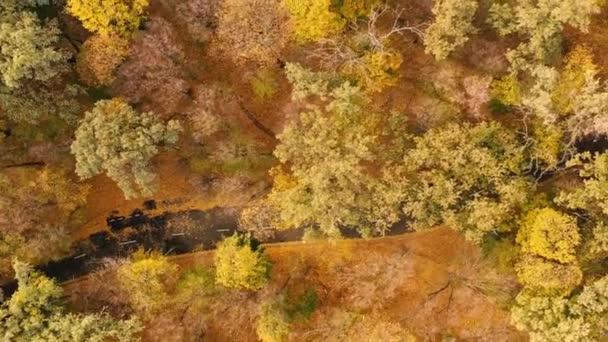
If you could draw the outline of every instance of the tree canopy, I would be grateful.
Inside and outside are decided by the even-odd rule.
[[[100,342],[105,341],[109,338],[124,342],[136,340],[135,334],[142,328],[137,318],[123,321],[114,319],[106,314],[93,314],[87,315],[66,313],[62,300],[63,292],[61,287],[52,280],[33,270],[30,265],[17,261],[14,263],[15,277],[18,282],[18,289],[11,297],[0,305],[0,320],[2,324],[0,331],[0,338],[7,341],[76,341],[81,342],[95,341]]]
[[[272,268],[272,264],[261,246],[248,235],[240,234],[235,234],[226,238],[218,244],[215,254],[216,280],[218,284],[231,288],[240,288],[250,290],[258,290],[265,286],[270,278]]]
[[[123,192],[126,198],[131,198],[143,195],[147,196],[153,194],[153,181],[155,177],[150,170],[150,159],[159,152],[159,148],[163,145],[176,143],[181,127],[177,121],[169,121],[166,125],[151,113],[138,113],[129,105],[118,99],[98,101],[93,109],[85,113],[85,117],[80,121],[75,140],[72,144],[71,150],[76,159],[76,171],[79,176],[84,179],[92,177],[98,174],[105,173],[116,182]]]

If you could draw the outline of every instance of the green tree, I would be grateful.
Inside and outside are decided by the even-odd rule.
[[[147,253],[142,250],[139,250],[131,256],[130,261],[123,265],[118,269],[118,277],[121,290],[127,294],[130,302],[138,311],[144,314],[150,314],[167,304],[169,299],[168,294],[177,279],[177,266],[168,261],[166,257],[159,253]]]
[[[236,234],[227,238],[218,244],[215,254],[216,280],[218,284],[231,288],[241,288],[251,290],[258,290],[265,286],[270,279],[272,264],[262,247],[248,235]]]
[[[259,339],[263,342],[279,342],[286,341],[291,329],[291,321],[287,313],[285,306],[284,298],[282,296],[272,301],[262,305],[261,312],[257,320],[256,327],[256,332]]]
[[[63,304],[63,292],[61,287],[52,280],[36,272],[27,264],[16,261],[14,266],[18,287],[17,291],[7,300],[0,305],[0,321],[3,325],[0,329],[0,339],[4,341],[14,341],[21,342],[32,341],[37,342],[48,341],[101,342],[109,339],[120,341],[137,341],[135,335],[142,328],[136,318],[124,321],[115,320],[106,314],[98,314],[86,315],[66,313]]]
[[[0,74],[4,85],[11,88],[16,88],[34,80],[39,81],[47,81],[54,77],[64,70],[68,55],[56,47],[61,33],[56,22],[52,20],[43,23],[34,13],[24,9],[25,4],[15,0],[5,0],[0,6],[0,54]]]
[[[478,1],[474,0],[435,0],[432,9],[435,19],[427,29],[424,42],[425,46],[425,52],[434,56],[436,60],[442,60],[448,57],[451,52],[465,44],[469,40],[469,35],[477,32],[477,30],[472,24],[473,19],[478,7]]]
[[[71,84],[57,84],[60,82],[47,82],[44,84],[30,82],[18,88],[0,87],[0,109],[12,122],[23,124],[40,125],[46,120],[56,119],[58,117],[69,123],[75,121],[76,115],[80,114],[81,106],[78,99],[83,95],[84,91],[81,87]]]
[[[557,198],[558,203],[565,205],[571,209],[582,209],[596,215],[608,215],[608,153],[599,153],[593,154],[586,152],[576,156],[567,162],[567,166],[572,167],[580,167],[579,172],[579,176],[583,181],[582,186],[572,191],[563,191]]]
[[[75,133],[75,140],[71,146],[71,151],[76,159],[76,172],[83,179],[89,178],[104,172],[115,181],[122,190],[126,198],[132,198],[142,195],[150,196],[153,192],[153,181],[155,176],[150,170],[149,162],[152,157],[159,152],[159,147],[165,144],[173,144],[177,142],[179,133],[181,129],[179,122],[172,120],[165,124],[158,119],[151,113],[137,113],[132,107],[118,99],[98,101],[91,111],[86,112],[84,117]]]
[[[275,184],[268,200],[279,210],[281,219],[288,226],[302,226],[317,227],[326,235],[335,237],[340,236],[339,227],[355,228],[365,235],[385,232],[393,223],[399,220],[398,204],[401,193],[395,188],[382,181],[381,176],[372,174],[365,164],[374,162],[376,155],[373,150],[377,139],[373,120],[377,115],[365,110],[366,100],[359,88],[332,79],[330,74],[316,74],[294,65],[287,65],[287,75],[293,85],[293,98],[307,101],[309,105],[297,121],[286,127],[279,137],[281,141],[274,153],[283,165],[275,175]]]
[[[90,31],[102,35],[116,34],[122,36],[124,36],[138,29],[144,13],[148,6],[149,0],[108,0],[100,1],[78,0],[68,0],[66,6],[68,12],[80,20],[85,28]]]
[[[561,41],[561,32],[566,24],[585,31],[589,25],[591,16],[600,12],[599,2],[595,0],[535,0],[515,1],[511,0],[505,3],[494,2],[490,9],[489,21],[501,35],[506,35],[516,33],[521,36],[528,37],[527,41],[523,42],[516,48],[508,51],[507,57],[511,63],[512,70],[519,71],[526,68],[530,60],[537,62],[546,63],[551,57],[559,52]]]
[[[404,182],[402,188],[407,189],[403,211],[413,219],[413,228],[419,230],[444,224],[462,232],[467,239],[479,242],[489,233],[512,231],[513,227],[513,218],[519,214],[522,205],[526,203],[533,186],[523,174],[523,160],[522,147],[513,133],[497,123],[482,123],[476,126],[451,124],[445,127],[430,130],[422,136],[415,138],[415,146],[407,152],[402,162],[393,168],[397,180]]]
[[[606,314],[608,310],[608,277],[604,277],[590,284],[586,285],[578,296],[569,298],[559,297],[535,296],[527,292],[520,293],[516,298],[515,304],[511,310],[512,321],[518,329],[529,332],[531,342],[571,341],[596,341],[604,332],[606,324]]]
[[[575,219],[554,209],[548,208],[531,210],[524,218],[521,226],[518,232],[517,241],[522,247],[522,251],[538,255],[548,259],[563,263],[568,263],[576,261],[576,247],[580,245],[581,239]]]
[[[529,254],[524,254],[515,267],[519,282],[523,285],[526,290],[537,295],[552,296],[565,296],[570,294],[574,289],[580,285],[583,279],[583,275],[582,271],[577,263],[561,264],[557,262],[551,261],[535,255]]]

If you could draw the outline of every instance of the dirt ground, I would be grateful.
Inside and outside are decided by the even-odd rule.
[[[435,229],[429,231],[369,240],[350,240],[315,242],[297,242],[265,246],[274,264],[271,283],[258,293],[221,289],[201,310],[189,312],[178,307],[165,308],[160,315],[149,318],[143,336],[143,341],[256,341],[255,324],[262,303],[279,294],[290,296],[309,290],[316,291],[319,305],[311,318],[294,325],[289,341],[376,341],[375,336],[352,336],[356,320],[374,316],[408,330],[420,340],[437,342],[449,337],[469,341],[526,341],[526,337],[516,331],[509,323],[509,315],[506,304],[517,290],[514,280],[506,274],[499,275],[481,260],[479,249],[464,241],[457,233],[447,229]],[[117,290],[110,270],[102,278],[94,274],[65,284],[66,292],[75,308],[83,311],[99,309],[102,305],[113,305],[107,309],[116,314],[130,312]],[[182,272],[197,266],[212,266],[213,252],[201,252],[172,258]]]

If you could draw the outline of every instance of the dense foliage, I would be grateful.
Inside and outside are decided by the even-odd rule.
[[[105,100],[97,102],[93,110],[86,113],[75,134],[76,138],[72,145],[71,150],[76,159],[76,171],[80,177],[84,179],[92,177],[98,174],[105,173],[116,182],[124,193],[125,197],[130,198],[142,195],[151,195],[153,191],[154,174],[150,171],[150,159],[159,152],[159,147],[164,144],[172,144],[177,141],[180,128],[178,121],[171,121],[165,125],[150,113],[139,114],[131,107],[119,99]]]
[[[339,340],[352,341],[469,340],[518,340],[522,329],[534,341],[597,341],[608,327],[608,165],[607,2],[603,0],[411,0],[0,0],[0,283],[4,287],[15,274],[20,287],[0,303],[0,341],[228,340],[233,341]],[[32,270],[34,266],[63,281],[86,272],[88,277],[62,284],[68,296],[53,280]],[[174,260],[168,255],[201,251],[216,248]],[[116,320],[135,313],[145,322]],[[259,243],[290,242],[266,248]],[[383,238],[412,231],[419,233]]]
[[[239,288],[251,290],[259,290],[269,281],[272,268],[272,264],[257,241],[253,240],[249,235],[237,234],[226,238],[218,245],[215,256],[216,278],[218,284],[231,288]]]
[[[142,328],[136,318],[124,321],[116,320],[104,313],[87,315],[66,313],[62,301],[63,292],[61,287],[52,280],[33,270],[30,265],[17,261],[14,265],[18,289],[9,300],[3,302],[0,307],[0,321],[2,325],[0,329],[0,337],[6,341],[77,341],[81,342],[90,341],[105,341],[109,339],[115,339],[119,341],[136,341],[135,334]]]

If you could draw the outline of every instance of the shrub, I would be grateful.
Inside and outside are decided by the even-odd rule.
[[[270,70],[266,69],[262,69],[252,78],[251,82],[251,86],[254,94],[258,99],[262,100],[266,100],[272,98],[277,92],[279,86],[274,74]]]
[[[263,342],[279,342],[286,341],[291,329],[291,323],[286,311],[283,297],[280,297],[268,303],[266,303],[262,306],[261,313],[257,320],[256,329],[257,336]]]

